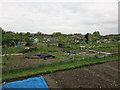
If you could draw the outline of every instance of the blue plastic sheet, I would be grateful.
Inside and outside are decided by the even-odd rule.
[[[20,81],[18,81],[7,83],[1,88],[46,88],[48,90],[49,90],[49,89],[43,77],[41,76],[39,77],[30,78]]]
[[[19,46],[21,45],[16,45],[17,48],[21,47]]]

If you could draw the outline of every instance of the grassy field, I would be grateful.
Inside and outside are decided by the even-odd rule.
[[[39,64],[43,64],[52,62],[61,61],[69,60],[70,57],[66,55],[63,54],[65,53],[59,52],[50,52],[46,54],[54,55],[56,57],[52,59],[47,58],[47,60],[41,59],[28,59],[24,57],[27,56],[33,56],[36,54],[30,54],[32,55],[28,54],[22,55],[21,56],[17,56],[7,55],[3,56],[2,61],[3,71],[15,69],[25,68],[29,67],[38,66]]]
[[[48,46],[44,43],[41,43],[36,46],[38,46],[38,50],[37,51],[27,52],[22,56],[16,56],[6,55],[2,57],[3,78],[3,82],[5,80],[10,80],[12,78],[22,77],[36,74],[41,73],[53,72],[57,70],[61,70],[70,69],[83,66],[88,65],[99,63],[102,63],[115,60],[118,60],[118,56],[113,56],[102,58],[95,58],[94,56],[94,52],[93,54],[89,53],[88,55],[76,55],[78,54],[71,56],[65,55],[66,53],[60,51],[67,51],[76,52],[80,52],[80,50],[79,46],[83,45],[81,44],[73,44],[66,46],[63,48],[61,48],[56,46],[46,47]],[[94,44],[84,44],[85,48],[82,50],[92,50],[105,52],[118,53],[118,43],[103,43],[99,44],[98,43]],[[40,59],[33,60],[31,59],[26,59],[25,56],[33,56],[37,53],[42,53],[46,54],[53,55],[56,57],[53,59],[46,59],[48,60]],[[24,52],[25,48],[24,46],[19,47],[21,48],[17,48],[13,47],[8,49],[9,48],[4,48],[3,50],[3,54],[6,53],[19,53]],[[77,61],[73,61],[65,63],[62,61],[71,60],[76,60]],[[50,65],[44,65],[42,64],[47,64],[45,63],[53,63]],[[58,61],[61,63],[56,63]],[[30,46],[33,47],[35,46]],[[86,59],[81,59],[84,58]]]
[[[41,73],[46,73],[51,72],[51,73],[58,70],[64,70],[71,69],[79,67],[86,66],[99,63],[100,65],[100,63],[104,63],[110,61],[118,60],[118,59],[120,56],[108,56],[110,57],[98,58],[93,58],[85,59],[78,61],[76,61],[78,60],[65,63],[63,62],[57,63],[55,62],[50,65],[41,65],[34,67],[27,68],[25,69],[26,68],[22,69],[16,70],[3,71],[2,76],[2,81],[8,81],[13,78],[21,77],[30,76],[28,75],[33,75]]]
[[[27,52],[26,53],[33,54],[40,52],[41,53],[56,52],[58,52],[62,50],[71,51],[76,51],[80,49],[79,47],[81,46],[85,46],[86,47],[82,50],[90,49],[91,50],[101,51],[100,50],[107,52],[112,52],[110,53],[118,52],[119,43],[117,42],[113,42],[109,43],[99,43],[85,44],[77,44],[65,45],[64,48],[60,48],[56,46],[53,46],[47,47],[47,44],[46,43],[42,43],[36,44],[30,47],[34,47],[37,46],[38,48],[38,50],[37,51]],[[13,47],[7,48],[2,48],[2,53],[4,54],[8,53],[6,54],[17,53],[25,53],[25,48],[25,46],[21,45],[20,44],[20,48]],[[55,44],[57,44],[56,42]]]

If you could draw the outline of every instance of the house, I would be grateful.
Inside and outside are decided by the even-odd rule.
[[[51,39],[47,38],[47,42],[51,41],[49,40]]]
[[[37,43],[39,40],[40,39],[36,38],[33,40]]]
[[[34,44],[38,42],[40,40],[37,38],[36,37],[32,43]]]
[[[101,43],[101,41],[97,41],[97,43]]]
[[[83,35],[74,35],[73,37],[72,35],[72,40],[78,43],[78,42],[83,41],[85,41],[85,39]]]
[[[107,39],[102,40],[105,42],[109,40]]]

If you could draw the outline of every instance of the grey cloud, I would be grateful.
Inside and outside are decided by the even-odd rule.
[[[45,3],[41,2],[33,3],[29,3],[25,2],[27,3],[7,3],[3,4],[2,11],[3,9],[2,20],[2,25],[1,25],[5,30],[10,29],[16,31],[23,31],[27,32],[28,31],[33,32],[37,32],[39,31],[45,33],[52,33],[57,31],[61,31],[63,33],[71,33],[78,32],[83,33],[92,32],[96,30],[98,30],[104,34],[108,34],[112,32],[116,32],[117,28],[117,17],[118,19],[117,12],[117,2],[116,4],[110,3],[76,3]],[[106,29],[106,33],[105,31]]]

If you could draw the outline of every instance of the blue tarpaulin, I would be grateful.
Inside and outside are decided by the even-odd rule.
[[[16,81],[8,83],[7,83],[1,88],[45,88],[49,90],[49,89],[45,81],[42,76],[38,77],[30,78],[20,81]]]
[[[21,45],[16,45],[17,48],[21,47],[19,46]]]

